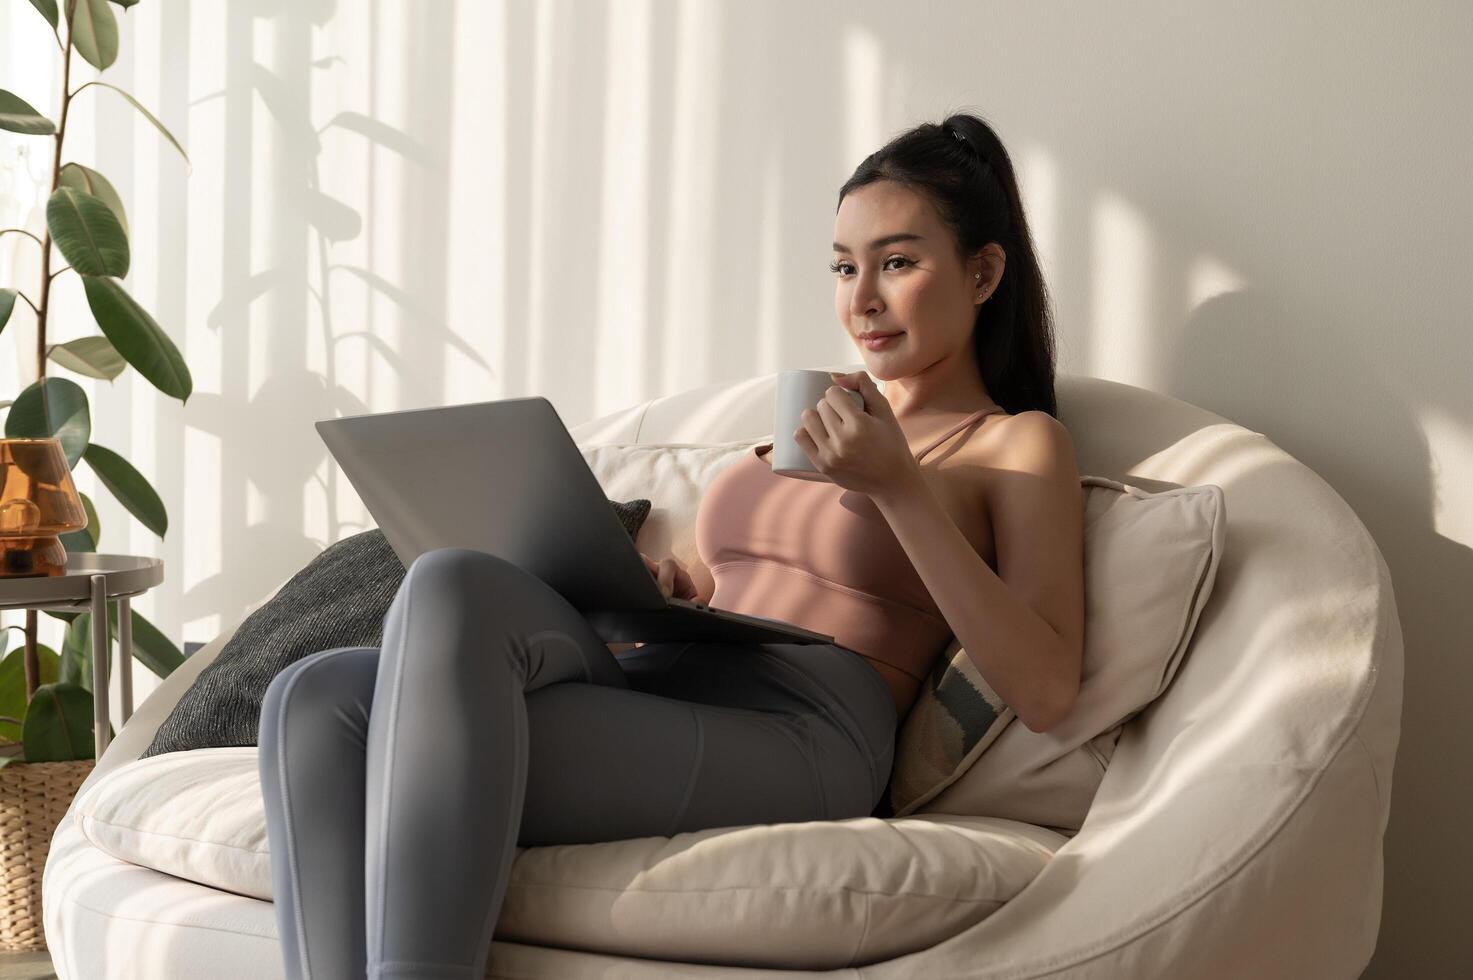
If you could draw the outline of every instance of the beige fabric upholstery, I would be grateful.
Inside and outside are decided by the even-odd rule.
[[[596,844],[514,848],[514,864],[496,934],[501,939],[644,956],[756,965],[833,969],[883,959],[931,945],[979,921],[1007,902],[1032,880],[1066,838],[1042,828],[1007,820],[929,814],[891,821],[871,818],[725,828]],[[121,861],[270,902],[274,899],[255,747],[201,748],[140,759],[92,787],[74,804],[77,826],[85,840]]]
[[[1236,977],[1356,976],[1370,957],[1380,918],[1383,837],[1388,814],[1402,694],[1402,639],[1386,565],[1359,519],[1325,482],[1262,435],[1170,397],[1102,380],[1065,376],[1058,383],[1060,415],[1074,437],[1081,470],[1149,489],[1209,483],[1222,487],[1229,516],[1223,564],[1186,659],[1166,693],[1126,725],[1082,826],[1021,892],[992,914],[929,947],[848,971],[863,978]],[[97,976],[265,978],[282,976],[270,904],[121,862],[83,839],[71,811],[58,830],[45,872],[45,925],[61,980]],[[774,374],[673,394],[575,427],[579,443],[753,441],[770,431]],[[770,980],[808,975],[804,970],[727,968],[640,959],[497,940],[487,976],[511,978],[720,977]],[[100,760],[89,785],[138,757],[184,688],[227,639],[228,631],[196,654],[147,699]],[[942,796],[925,813],[941,815]]]

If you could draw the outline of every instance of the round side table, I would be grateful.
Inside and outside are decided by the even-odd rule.
[[[107,616],[107,601],[118,600],[119,666],[123,719],[124,724],[133,712],[131,670],[132,649],[130,599],[163,582],[163,562],[160,558],[126,555],[77,552],[68,554],[64,575],[0,577],[0,610],[23,609],[91,612],[95,752],[99,760],[110,741],[108,664],[111,650]]]

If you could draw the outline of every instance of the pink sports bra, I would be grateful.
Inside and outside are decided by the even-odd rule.
[[[861,655],[884,676],[900,704],[908,705],[935,659],[951,640],[952,632],[881,512],[866,494],[849,491],[828,482],[813,482],[776,475],[760,453],[771,448],[771,443],[760,444],[718,474],[701,498],[696,519],[696,546],[716,582],[709,606],[774,618],[833,635],[836,643]],[[995,405],[971,414],[916,454],[918,462],[949,437],[1003,407]]]

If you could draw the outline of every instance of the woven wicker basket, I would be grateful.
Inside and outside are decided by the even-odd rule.
[[[12,763],[0,769],[0,950],[46,950],[42,911],[42,877],[53,834],[82,782],[95,766],[95,759],[54,762]]]

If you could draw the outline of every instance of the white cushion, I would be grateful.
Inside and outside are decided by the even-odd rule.
[[[744,826],[592,844],[516,848],[509,886],[495,934],[498,939],[661,959],[804,969],[832,969],[872,962],[931,946],[984,919],[1031,882],[1066,839],[1046,829],[994,818],[928,815],[888,820],[872,818]],[[169,753],[133,761],[109,774],[74,801],[73,812],[81,834],[96,847],[124,861],[269,902],[273,889],[255,747],[219,747]]]
[[[608,497],[620,500],[643,498],[652,500],[651,510],[636,538],[637,549],[655,558],[672,557],[687,565],[699,556],[695,541],[695,523],[701,497],[718,474],[764,440],[745,440],[710,444],[653,444],[615,443],[580,446],[581,452]]]

